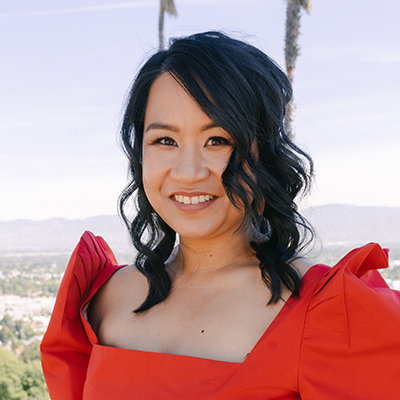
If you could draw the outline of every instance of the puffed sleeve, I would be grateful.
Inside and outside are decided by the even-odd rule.
[[[67,267],[58,292],[54,309],[48,327],[41,344],[41,355],[43,371],[49,391],[52,400],[81,400],[86,376],[87,367],[92,348],[84,329],[80,315],[80,311],[84,303],[102,282],[97,278],[108,276],[118,268],[114,255],[104,240],[99,237],[95,237],[91,232],[85,232],[73,253]]]
[[[322,278],[310,302],[305,324],[300,361],[299,376],[300,393],[303,400],[335,400],[339,399],[364,400],[396,400],[400,399],[400,293],[389,288],[376,269],[387,268],[387,254],[377,244],[371,244],[362,248],[354,250],[345,257]]]

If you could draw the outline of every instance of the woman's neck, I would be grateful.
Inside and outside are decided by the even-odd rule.
[[[188,238],[180,238],[179,248],[176,256],[170,264],[170,267],[175,276],[201,274],[202,275],[209,275],[215,273],[219,273],[243,266],[258,265],[258,261],[254,255],[250,243],[252,237],[251,233],[239,231],[232,235],[228,238],[224,237],[200,240]]]

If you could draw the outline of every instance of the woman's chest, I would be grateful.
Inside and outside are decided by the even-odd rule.
[[[177,292],[172,293],[166,301],[139,315],[133,313],[132,308],[123,306],[105,315],[100,325],[98,332],[99,343],[105,345],[119,348],[188,356],[237,363],[242,362],[252,350],[281,310],[284,302],[267,306],[269,295],[267,287],[254,287],[253,290],[245,290],[234,292],[226,292],[222,289],[218,290],[192,290],[191,293]]]

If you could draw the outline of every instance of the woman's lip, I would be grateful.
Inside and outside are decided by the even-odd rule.
[[[198,196],[203,195],[209,195],[214,197],[218,197],[213,194],[208,192],[204,192],[198,191],[192,192],[180,191],[176,191],[171,194],[170,197],[172,197],[176,195],[180,195],[190,197]]]
[[[178,202],[184,204],[190,204],[194,205],[200,203],[208,202],[212,200],[214,196],[208,194],[204,195],[194,196],[188,196],[178,195],[176,194],[172,197]]]
[[[206,201],[200,201],[195,203],[191,203],[178,201],[175,197],[175,195],[171,195],[170,198],[174,205],[179,209],[183,211],[188,211],[193,212],[200,211],[207,208],[212,204],[214,203],[217,198],[216,196],[207,195],[211,197],[210,198],[210,199]],[[191,196],[190,199],[193,197],[198,197],[196,196]]]

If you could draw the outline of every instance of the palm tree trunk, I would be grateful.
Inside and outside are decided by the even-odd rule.
[[[165,46],[164,35],[164,13],[167,12],[168,14],[176,17],[177,15],[176,6],[175,8],[174,0],[160,0],[159,26],[159,50],[164,50]]]
[[[164,50],[165,46],[164,41],[164,9],[162,6],[163,1],[161,0],[160,3],[161,1],[159,16],[159,51]]]
[[[293,84],[295,64],[299,53],[298,38],[300,30],[300,16],[301,7],[305,9],[308,14],[311,10],[312,0],[287,0],[286,21],[285,52],[285,61],[287,74],[292,84]],[[293,113],[295,108],[294,103],[292,98],[287,106],[284,124],[289,137],[293,140]]]

